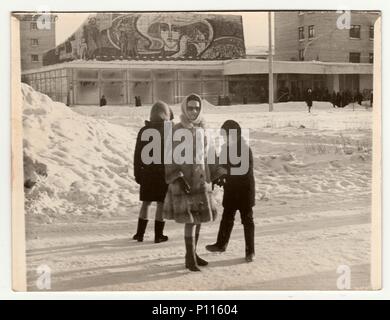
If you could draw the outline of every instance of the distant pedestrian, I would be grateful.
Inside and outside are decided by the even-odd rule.
[[[340,92],[337,92],[336,96],[336,100],[335,103],[336,107],[339,107],[337,108],[341,107],[341,97]]]
[[[306,98],[306,103],[308,107],[308,111],[310,114],[311,110],[313,103],[313,96],[311,88],[310,87],[307,91]]]
[[[135,96],[135,106],[138,107],[142,106],[141,97],[139,96]]]
[[[100,100],[100,107],[105,106],[107,103],[107,101],[104,95],[103,94]]]

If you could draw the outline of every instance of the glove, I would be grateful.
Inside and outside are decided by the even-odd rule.
[[[212,190],[214,190],[214,186],[217,185],[220,187],[222,187],[226,182],[226,177],[227,177],[224,173],[223,175],[216,179],[212,182]]]
[[[175,181],[178,181],[179,184],[181,189],[182,189],[185,194],[190,194],[191,190],[190,186],[189,185],[185,179],[184,177],[180,177]]]

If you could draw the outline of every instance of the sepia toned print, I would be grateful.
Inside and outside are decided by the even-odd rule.
[[[265,12],[121,12],[80,14],[60,12],[51,14],[43,21],[32,12],[14,13],[14,23],[18,23],[20,42],[18,67],[22,72],[12,87],[21,100],[12,107],[19,111],[23,134],[15,138],[20,144],[18,151],[23,164],[24,211],[18,217],[23,220],[24,235],[25,285],[17,285],[18,290],[39,291],[309,290],[371,290],[380,288],[378,234],[380,230],[378,200],[378,146],[374,144],[379,135],[380,107],[376,78],[380,56],[377,52],[380,11],[278,11],[269,15]],[[252,16],[267,27],[269,17],[273,19],[270,48],[267,34],[255,44],[247,42],[256,31],[245,27]],[[79,25],[59,42],[55,31],[68,15],[80,16]]]

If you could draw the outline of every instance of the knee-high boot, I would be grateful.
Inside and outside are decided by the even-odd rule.
[[[144,237],[144,232],[145,234],[146,227],[148,223],[148,220],[143,219],[139,218],[138,220],[137,231],[135,235],[134,234],[133,239],[139,241],[137,242],[142,242]]]
[[[255,256],[254,236],[255,227],[253,222],[249,223],[245,223],[244,226],[245,247],[245,258],[247,262],[251,262],[254,260]]]
[[[199,233],[196,233],[195,236],[195,257],[198,265],[200,266],[204,266],[208,265],[208,262],[205,260],[199,257],[196,251],[197,246],[199,238]]]
[[[155,235],[154,242],[157,243],[168,241],[168,236],[164,235],[163,234],[164,227],[165,225],[165,221],[161,221],[155,220],[154,231],[155,229]]]
[[[196,259],[195,248],[194,237],[190,236],[192,237],[185,237],[185,244],[186,250],[185,261],[185,267],[192,271],[200,271]]]

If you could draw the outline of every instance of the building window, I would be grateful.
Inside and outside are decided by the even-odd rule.
[[[33,30],[37,30],[37,23],[35,22],[31,22],[30,25],[30,29]]]
[[[349,54],[349,62],[356,63],[360,63],[360,53],[356,52],[352,52],[350,53]]]
[[[31,54],[31,61],[34,62],[39,62],[39,56],[37,54],[33,54],[32,56]]]
[[[31,45],[34,46],[38,46],[39,44],[39,43],[38,39],[31,39]]]
[[[299,52],[299,61],[304,61],[304,49],[300,49]]]
[[[369,39],[373,40],[374,38],[374,26],[370,26],[369,31]]]
[[[374,61],[374,55],[371,51],[371,53],[369,53],[369,63],[373,63]]]
[[[360,25],[352,25],[350,29],[350,38],[359,39],[360,39]]]
[[[304,27],[299,27],[298,30],[298,36],[299,40],[305,39],[304,38]]]
[[[314,25],[310,25],[308,28],[308,37],[309,39],[314,38]]]

